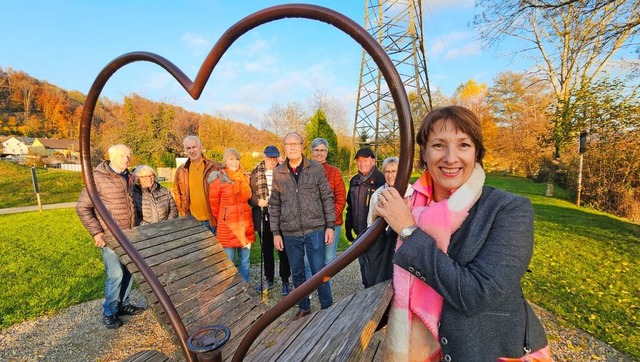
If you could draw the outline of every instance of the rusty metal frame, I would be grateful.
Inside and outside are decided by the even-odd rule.
[[[336,27],[354,39],[375,61],[389,86],[398,113],[400,129],[400,158],[397,182],[399,193],[404,193],[411,173],[414,154],[412,117],[408,98],[400,77],[391,60],[374,38],[357,23],[340,13],[320,6],[304,4],[288,4],[271,7],[254,13],[244,18],[229,28],[221,37],[207,56],[193,81],[170,61],[156,54],[148,52],[134,52],[125,54],[113,60],[104,67],[94,81],[87,96],[81,119],[79,139],[83,178],[89,196],[102,219],[149,284],[167,315],[188,361],[196,361],[197,357],[186,347],[187,332],[172,302],[156,276],[111,216],[98,194],[92,172],[90,136],[92,119],[100,94],[110,77],[127,64],[139,61],[145,61],[157,64],[173,76],[195,101],[199,98],[214,68],[229,47],[241,36],[252,29],[270,22],[286,18],[301,18],[320,21]],[[334,261],[283,299],[254,323],[240,344],[233,357],[233,361],[241,361],[255,340],[264,329],[304,297],[310,294],[322,284],[347,266],[369,247],[386,226],[386,222],[382,218],[378,218],[371,227]]]

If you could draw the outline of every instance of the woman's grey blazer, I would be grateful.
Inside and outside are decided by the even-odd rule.
[[[444,299],[444,303],[439,330],[440,341],[445,361],[496,361],[498,357],[520,357],[524,355],[525,324],[525,312],[528,316],[530,346],[534,352],[548,344],[542,323],[524,301],[521,289],[521,280],[528,267],[533,252],[533,210],[529,199],[511,194],[501,190],[485,186],[478,202],[472,207],[466,220],[452,236],[447,254],[439,250],[434,239],[420,230],[416,230],[395,253],[393,262],[421,279],[437,291]]]

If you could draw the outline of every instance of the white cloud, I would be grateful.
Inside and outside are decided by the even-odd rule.
[[[145,86],[150,89],[157,90],[165,89],[170,81],[174,80],[173,81],[177,83],[172,77],[169,73],[163,72],[159,73],[153,72]]]
[[[427,56],[432,59],[439,58],[443,60],[450,60],[458,58],[462,58],[467,56],[480,54],[481,50],[481,46],[477,41],[473,40],[473,34],[469,32],[454,31],[444,35],[436,37],[430,41],[431,45],[427,52]]]
[[[197,34],[188,32],[182,35],[181,40],[185,45],[187,49],[191,50],[195,56],[200,56],[207,53],[212,47],[211,41],[204,36]]]
[[[233,61],[225,61],[223,56],[223,59],[218,64],[214,70],[213,75],[212,73],[212,78],[219,79],[235,79],[238,75],[238,71],[241,67],[241,64]]]
[[[465,41],[471,38],[472,34],[469,32],[455,31],[435,38],[431,40],[431,45],[428,50],[427,55],[430,56],[439,56],[440,54],[449,52],[449,50],[461,42]]]
[[[226,104],[218,111],[233,120],[253,125],[260,128],[261,122],[262,112],[255,107],[251,105],[245,104]]]
[[[423,1],[423,7],[428,11],[432,12],[436,12],[443,9],[451,9],[472,8],[475,4],[475,0],[430,0],[428,1]]]
[[[481,48],[479,44],[475,42],[469,43],[463,45],[462,47],[454,48],[446,52],[444,56],[444,60],[449,60],[466,57],[468,56],[480,54],[480,48]]]
[[[262,39],[257,39],[249,44],[238,49],[238,53],[247,56],[253,56],[259,53],[267,52],[270,48],[270,43]]]

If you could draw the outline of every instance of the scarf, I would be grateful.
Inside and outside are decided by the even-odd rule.
[[[443,298],[430,286],[406,270],[394,264],[394,275],[393,279],[394,295],[389,315],[384,356],[384,361],[438,361],[441,357],[441,347],[439,343],[438,326],[443,306]],[[469,179],[459,188],[453,191],[448,199],[437,202],[433,201],[433,180],[427,170],[413,185],[414,191],[412,198],[412,213],[417,226],[433,238],[439,250],[446,253],[453,233],[460,227],[468,215],[469,210],[477,201],[481,195],[485,179],[485,174],[480,165],[476,164]],[[402,241],[398,239],[396,250],[402,245]]]
[[[267,169],[263,160],[256,168],[256,193],[259,199],[264,199],[269,200],[269,193],[267,180],[266,175]]]
[[[234,194],[241,195],[244,187],[246,186],[247,182],[244,172],[244,170],[241,165],[236,171],[232,171],[225,167],[222,171],[223,175],[220,182],[222,183],[227,182],[233,184]],[[228,179],[226,181],[224,176]]]

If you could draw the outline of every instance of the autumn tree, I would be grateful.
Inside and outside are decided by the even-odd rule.
[[[511,173],[524,173],[528,178],[536,175],[545,156],[550,157],[550,150],[544,146],[544,140],[548,132],[548,121],[546,109],[552,101],[552,96],[546,86],[536,78],[523,73],[502,72],[494,80],[494,85],[489,89],[487,101],[495,121],[498,126],[494,151],[499,159],[506,161],[505,166]]]
[[[554,111],[551,119],[552,129],[552,141],[555,148],[555,155],[559,156],[562,148],[569,140],[574,139],[580,130],[574,124],[572,97],[579,89],[588,89],[619,51],[638,47],[637,38],[640,27],[640,0],[552,0],[534,1],[506,0],[502,1],[478,0],[477,5],[482,11],[474,20],[474,24],[479,30],[487,45],[494,45],[507,36],[525,42],[520,52],[530,57],[535,63],[535,72],[541,76],[554,91]]]
[[[290,102],[286,105],[282,105],[276,102],[272,104],[270,108],[265,112],[263,120],[263,127],[268,130],[274,133],[282,140],[288,132],[297,131],[299,132],[304,129],[305,122],[308,117],[302,105],[297,102]]]
[[[9,102],[9,97],[11,93],[9,83],[8,74],[0,66],[0,109],[7,109]]]
[[[34,100],[35,95],[39,82],[24,72],[20,71],[16,71],[10,68],[7,70],[8,76],[9,88],[11,93],[9,100],[11,103],[20,105],[25,119],[30,116]]]
[[[35,103],[44,118],[45,133],[55,138],[69,138],[74,134],[78,134],[71,129],[72,124],[70,119],[73,111],[70,101],[66,93],[59,88],[46,83],[40,87]]]
[[[308,105],[309,113],[317,112],[315,110],[322,110],[324,113],[327,121],[336,134],[342,134],[347,135],[351,133],[351,131],[348,126],[349,122],[348,116],[348,112],[344,105],[335,97],[327,95],[326,91],[317,88],[312,97],[308,101],[309,107]]]
[[[584,203],[600,210],[629,218],[636,221],[640,220],[640,142],[640,100],[637,87],[629,90],[620,80],[604,78],[595,83],[587,90],[581,90],[577,96],[582,99],[572,111],[575,115],[576,123],[588,131],[587,143],[582,178],[582,199]],[[567,167],[569,186],[575,190],[577,186],[577,147],[573,147]]]
[[[491,114],[487,103],[488,89],[486,84],[482,83],[478,83],[471,79],[464,83],[459,85],[453,95],[451,101],[454,104],[465,107],[473,111],[477,116],[480,119],[483,133],[483,143],[487,151],[484,160],[485,168],[494,168],[499,162],[495,161],[500,157],[500,153],[496,151],[497,145],[497,138],[498,128]]]

